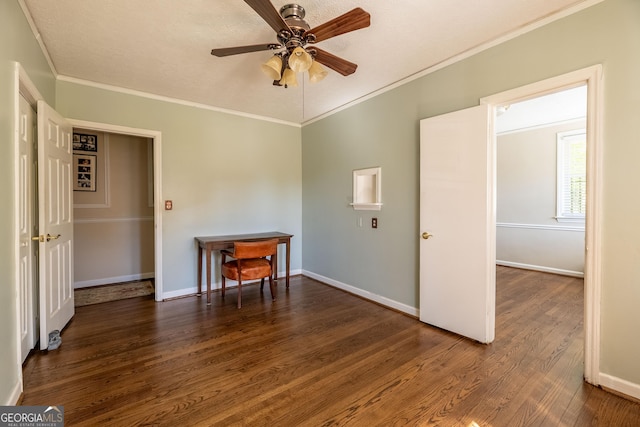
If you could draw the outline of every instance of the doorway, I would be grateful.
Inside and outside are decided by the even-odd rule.
[[[601,228],[600,221],[602,214],[602,153],[603,149],[602,132],[602,65],[597,65],[518,88],[483,98],[480,102],[495,109],[515,103],[583,85],[587,87],[586,142],[586,150],[588,154],[586,161],[586,206],[585,231],[584,281],[584,326],[585,330],[584,369],[584,380],[592,384],[599,385],[600,330],[601,260]],[[495,120],[495,113],[491,119],[493,129]],[[495,137],[492,144],[495,146]]]
[[[578,277],[584,277],[584,230],[586,207],[586,138],[587,87],[583,85],[497,108],[495,132],[496,139],[496,261],[498,265]]]
[[[142,138],[148,141],[148,158],[149,162],[148,187],[152,192],[148,194],[150,206],[152,204],[153,216],[153,270],[155,293],[155,301],[163,301],[162,254],[162,173],[162,137],[161,132],[157,131],[79,120],[67,119],[75,129],[80,129],[91,132],[117,135],[126,138]]]
[[[602,138],[601,133],[602,111],[602,66],[598,65],[480,99],[481,105],[421,120],[420,219],[422,238],[420,248],[420,320],[487,344],[492,341],[495,328],[495,246],[496,242],[495,191],[495,112],[497,108],[562,90],[587,85],[586,149],[588,153],[586,177],[586,203],[584,277],[584,328],[585,332],[584,379],[591,384],[599,384],[601,261],[602,169]],[[471,238],[475,251],[466,251],[461,261],[453,249],[440,262],[434,262],[430,254],[441,254],[446,251],[433,250],[444,244],[449,248],[463,248],[468,246]],[[456,268],[462,261],[466,271],[475,268],[475,274],[458,281],[461,268]],[[422,300],[445,306],[428,310]],[[456,215],[443,215],[438,206],[446,206]],[[467,192],[461,197],[454,191],[441,192],[444,187],[454,190],[462,189]],[[467,203],[461,206],[450,203],[451,199]],[[437,159],[439,163],[429,164],[429,159]]]
[[[153,219],[153,144],[150,138],[73,127],[74,147],[74,173],[72,177],[74,189],[74,287],[77,295],[109,294],[111,299],[120,294],[110,295],[108,285],[121,284],[120,288],[126,289],[138,286],[147,290],[154,277],[153,256],[154,252]],[[132,294],[140,294],[139,289]]]

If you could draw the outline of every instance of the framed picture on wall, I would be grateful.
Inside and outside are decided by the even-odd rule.
[[[97,152],[97,135],[86,134],[78,133],[73,133],[73,150],[78,151],[82,151]]]
[[[73,154],[74,161],[73,176],[72,175],[73,185],[73,191],[96,191],[96,155],[89,155]]]

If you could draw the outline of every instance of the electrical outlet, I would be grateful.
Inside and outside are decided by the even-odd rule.
[[[376,229],[378,226],[378,222],[377,218],[372,218],[372,223],[371,221],[372,228]]]
[[[171,200],[166,200],[165,203],[165,210],[172,210],[173,205]]]

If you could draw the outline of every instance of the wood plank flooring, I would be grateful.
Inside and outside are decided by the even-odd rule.
[[[160,303],[144,297],[77,308],[75,317],[63,333],[59,350],[31,355],[24,367],[23,405],[64,405],[67,426],[131,426],[135,425],[226,426],[234,425],[271,426],[532,426],[640,426],[640,404],[583,383],[583,280],[498,266],[496,341],[489,346],[473,342],[302,276],[292,277],[289,292],[281,282],[277,302],[271,303],[268,290],[261,294],[258,286],[243,286],[243,307],[238,311],[233,288],[224,299],[214,292],[212,307],[207,307],[205,298],[192,297]]]

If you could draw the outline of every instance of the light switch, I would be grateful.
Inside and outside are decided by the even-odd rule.
[[[166,200],[165,203],[165,210],[172,210],[173,205],[172,204],[172,200]]]

